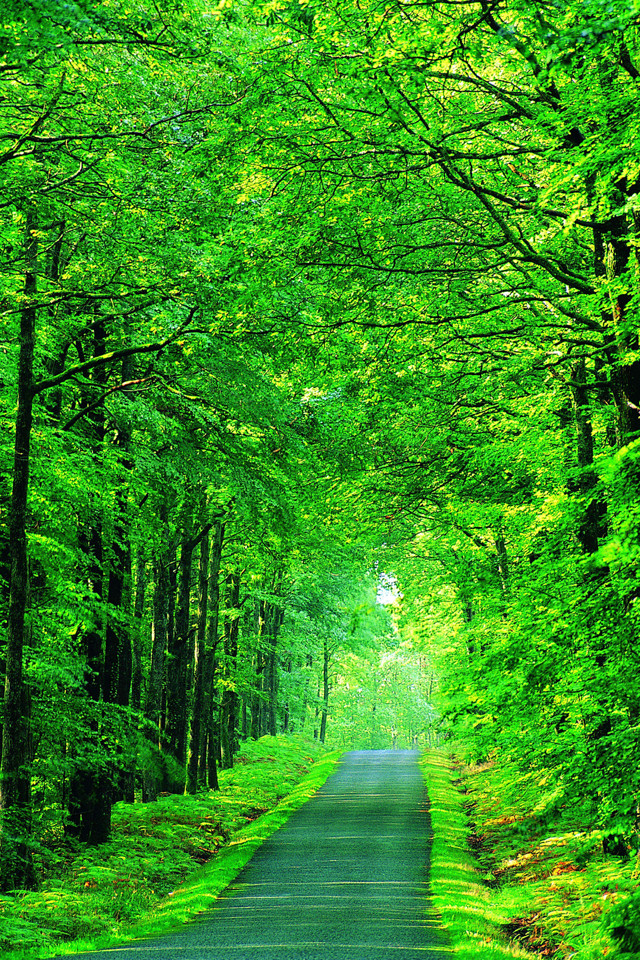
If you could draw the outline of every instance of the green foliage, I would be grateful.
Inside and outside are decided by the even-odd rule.
[[[108,682],[107,636],[116,647],[123,685],[130,652],[142,707],[152,671],[151,637],[174,628],[175,583],[158,624],[159,557],[166,573],[212,517],[223,518],[225,539],[219,582],[241,575],[239,596],[221,598],[205,651],[214,677],[206,720],[231,724],[231,754],[244,711],[247,726],[315,730],[344,745],[421,744],[446,735],[467,760],[495,759],[526,794],[537,790],[536,818],[550,820],[566,807],[578,811],[585,830],[616,830],[632,843],[640,791],[638,632],[638,292],[637,288],[639,7],[636,2],[403,4],[378,0],[170,5],[7,0],[0,43],[3,123],[0,300],[0,503],[10,506],[21,321],[31,309],[37,318],[29,518],[30,575],[25,664],[33,728],[34,823],[48,838],[62,830],[68,782],[90,770],[117,785],[134,772],[159,779],[157,734]],[[193,663],[179,646],[197,624],[194,581],[180,611],[184,636],[167,652],[166,688],[179,672],[182,705],[190,698]],[[373,599],[385,574],[398,588],[392,624]],[[0,607],[7,604],[7,527],[0,526]],[[31,245],[39,247],[35,295],[27,294]],[[235,815],[232,803],[210,830],[225,837]],[[100,654],[88,664],[87,636],[98,636]],[[174,705],[164,717],[176,754]],[[170,779],[183,782],[181,754]],[[37,237],[24,231],[38,212]]]
[[[457,807],[464,809],[468,839],[478,874],[485,882],[486,914],[508,940],[527,951],[548,952],[590,960],[616,954],[611,934],[617,915],[624,916],[624,904],[633,899],[637,886],[636,865],[618,849],[608,853],[603,831],[591,829],[592,805],[565,801],[552,776],[542,783],[534,773],[521,774],[510,764],[491,763],[468,767],[459,764],[451,774],[458,792]]]
[[[452,951],[463,960],[498,960],[498,958],[528,956],[515,946],[507,946],[491,909],[489,893],[482,883],[466,844],[468,826],[461,796],[454,784],[450,763],[441,752],[431,751],[421,761],[429,796],[429,807],[434,836],[430,867],[434,915],[441,919],[450,942]]]
[[[604,915],[602,921],[602,928],[615,942],[620,949],[615,955],[621,959],[628,960],[640,952],[640,894],[636,892],[612,906]]]
[[[112,943],[114,937],[126,937],[132,925],[147,922],[153,916],[166,926],[198,911],[203,899],[208,903],[226,886],[257,846],[295,808],[309,798],[334,767],[337,757],[325,754],[315,743],[289,738],[266,738],[244,745],[237,767],[220,773],[221,793],[203,792],[195,796],[167,796],[151,804],[116,804],[113,813],[113,835],[110,841],[93,850],[52,836],[36,855],[42,883],[40,892],[21,892],[0,901],[0,941],[6,954],[14,957],[51,955],[59,943],[68,951],[72,941]],[[272,822],[270,827],[263,815],[269,811]],[[206,874],[198,874],[206,863]]]

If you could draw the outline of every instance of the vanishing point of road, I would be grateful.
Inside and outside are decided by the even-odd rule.
[[[290,817],[289,821],[265,842],[212,909],[172,934],[81,956],[95,960],[353,960],[444,960],[451,955],[445,938],[431,912],[428,887],[431,828],[426,791],[418,765],[417,751],[363,751],[348,753],[337,770],[311,800]]]

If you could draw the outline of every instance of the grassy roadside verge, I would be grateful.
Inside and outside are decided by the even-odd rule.
[[[194,797],[171,795],[152,804],[118,805],[114,808],[112,841],[91,851],[54,836],[40,850],[41,890],[0,898],[0,947],[6,960],[29,960],[96,949],[169,930],[208,908],[248,861],[258,847],[316,792],[336,767],[342,751],[327,753],[315,744],[282,737],[266,737],[245,746],[232,771],[220,772],[221,793],[204,792]]]
[[[493,916],[490,892],[481,882],[467,843],[469,829],[461,795],[453,784],[454,775],[449,761],[444,754],[434,750],[426,753],[421,762],[421,767],[428,789],[434,839],[431,862],[431,890],[435,911],[447,931],[453,955],[462,960],[503,960],[507,958],[531,956],[518,949],[507,945]]]
[[[462,960],[503,960],[508,957],[553,957],[557,960],[631,960],[640,957],[640,860],[623,849],[613,853],[604,853],[602,831],[590,826],[582,808],[558,802],[556,794],[546,793],[531,776],[491,764],[475,768],[455,767],[442,753],[433,750],[421,762],[429,791],[435,839],[431,871],[434,905],[448,932],[454,954]]]

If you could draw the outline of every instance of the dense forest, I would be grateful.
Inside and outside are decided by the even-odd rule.
[[[4,0],[0,53],[0,418],[0,601],[3,617],[0,890],[33,886],[32,848],[45,824],[91,845],[108,839],[112,803],[215,788],[244,740],[290,731],[346,747],[420,746],[449,739],[467,760],[493,759],[529,777],[541,816],[568,804],[588,822],[632,845],[640,816],[639,525],[640,346],[638,336],[638,232],[640,228],[640,5],[634,0],[273,0]]]

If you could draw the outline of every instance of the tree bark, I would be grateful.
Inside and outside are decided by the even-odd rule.
[[[146,559],[144,550],[141,546],[137,553],[135,580],[135,589],[133,615],[134,624],[132,642],[132,672],[130,701],[132,709],[140,711],[142,703],[142,625],[146,586]]]
[[[96,771],[81,759],[72,776],[69,791],[69,818],[68,833],[91,845],[97,845],[107,841],[111,827],[111,808],[115,784],[115,763],[109,773]],[[96,702],[102,698],[105,703],[115,700],[115,681],[117,666],[117,655],[112,650],[115,634],[107,630],[105,646],[103,654],[104,626],[102,612],[96,612],[93,628],[83,639],[86,662],[85,683],[89,697]],[[88,517],[86,530],[80,530],[79,541],[88,558],[88,586],[96,600],[103,601],[105,583],[103,521],[101,505],[97,505],[93,516]],[[86,418],[89,425],[92,454],[96,467],[100,468],[106,431],[103,407],[92,407],[89,397],[83,397],[83,406],[88,408]],[[106,349],[106,330],[104,321],[100,317],[93,325],[93,357],[103,356]],[[106,367],[102,365],[92,369],[92,379],[102,390],[106,382]],[[99,724],[92,721],[90,736],[96,748],[100,746]],[[111,601],[118,600],[113,584],[107,579],[107,600],[111,589]]]
[[[328,706],[330,690],[329,681],[329,671],[330,653],[328,639],[325,637],[323,641],[323,701],[321,717],[320,734],[319,736],[320,742],[324,744],[326,736],[326,732],[328,711]]]
[[[205,658],[208,604],[208,582],[210,558],[210,543],[208,533],[201,540],[200,549],[198,591],[198,610],[197,635],[195,648],[193,689],[186,784],[185,791],[189,795],[197,792],[198,783],[199,758],[201,746],[201,732],[204,703]]]
[[[251,714],[250,735],[253,740],[259,739],[263,732],[263,692],[264,670],[264,659],[262,647],[263,603],[256,601],[254,615],[254,632],[257,639],[257,646],[255,656],[255,665],[254,678],[251,699]]]
[[[273,736],[277,734],[277,703],[279,682],[277,656],[277,641],[280,627],[284,618],[283,610],[272,604],[265,604],[264,620],[266,633],[265,640],[267,644],[267,667],[265,675],[265,681],[267,698],[267,717],[266,732]]]
[[[167,693],[167,736],[171,753],[180,764],[186,764],[187,715],[187,677],[189,648],[190,594],[194,547],[193,540],[188,536],[182,541],[178,573],[178,595],[176,608],[174,633],[169,650],[170,660],[170,670],[168,674]]]
[[[214,717],[214,706],[215,678],[217,666],[217,649],[219,640],[220,570],[225,530],[225,524],[219,519],[215,522],[211,548],[208,606],[209,615],[208,619],[206,643],[206,682],[204,716],[204,738],[206,745],[201,750],[202,763],[203,769],[200,777],[207,782],[210,790],[219,790],[217,770],[217,748],[218,726]]]
[[[597,480],[593,467],[594,457],[592,427],[586,383],[586,368],[584,360],[580,360],[572,367],[572,392],[577,444],[576,448],[579,472],[576,482],[572,486],[584,500],[582,518],[577,531],[578,539],[584,552],[588,554],[596,554],[603,529],[603,525],[606,508],[605,504],[594,496]]]
[[[26,266],[24,290],[26,302],[21,314],[18,380],[18,404],[14,452],[13,480],[9,522],[11,573],[9,597],[2,750],[0,770],[0,891],[34,887],[36,882],[30,847],[31,823],[31,793],[28,719],[26,712],[27,691],[23,674],[23,659],[28,627],[26,621],[28,590],[27,504],[30,467],[30,446],[33,412],[33,368],[37,311],[34,301],[37,289],[38,245],[36,210],[29,208],[26,217],[25,256]]]
[[[238,697],[236,689],[236,666],[238,647],[240,589],[240,573],[231,572],[227,577],[227,605],[230,611],[225,620],[224,641],[225,662],[224,671],[224,683],[220,708],[220,733],[221,765],[222,769],[230,769],[233,765],[233,757],[236,747],[236,732]]]
[[[165,655],[167,647],[169,596],[169,572],[173,551],[172,545],[164,545],[154,561],[155,589],[153,603],[152,643],[150,667],[145,708],[145,715],[148,723],[147,736],[151,745],[151,755],[143,770],[143,800],[147,801],[156,800],[159,778],[156,760],[159,750],[162,691]],[[163,505],[159,515],[162,527],[166,525],[167,517],[166,505]]]

